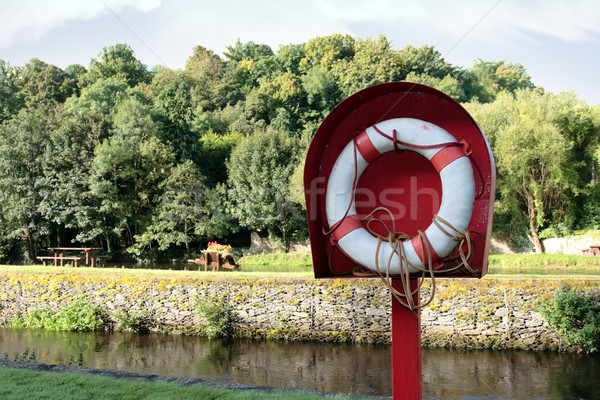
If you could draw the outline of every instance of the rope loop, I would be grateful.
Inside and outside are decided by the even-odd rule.
[[[408,261],[403,242],[415,237],[396,230],[396,222],[391,211],[385,207],[377,207],[360,220],[366,222],[366,230],[378,240],[375,255],[376,274],[389,289],[396,300],[403,306],[412,311],[426,307],[433,301],[436,290],[436,274],[443,274],[455,271],[462,267],[472,274],[476,273],[469,265],[473,247],[469,231],[459,232],[447,221],[437,215],[433,217],[433,223],[445,234],[460,242],[455,251],[458,255],[445,258],[441,268],[436,271],[432,257],[433,251],[431,244],[423,231],[419,230],[417,234],[425,256],[424,267],[420,267]],[[421,272],[421,278],[429,276],[432,281],[432,290],[427,300],[418,306],[414,302],[413,297],[420,289],[423,279],[420,280],[417,290],[410,292],[410,279],[414,279],[409,272],[410,267]],[[399,275],[404,292],[399,291],[392,287],[392,278],[397,279],[398,275],[390,275],[393,254],[398,255],[403,272]],[[379,254],[382,246],[386,244],[391,247],[392,251],[383,270],[379,264]],[[351,271],[353,275],[363,277],[372,276],[373,272],[362,267],[358,267]],[[388,215],[391,227],[386,224],[383,219],[374,217],[377,212],[382,212]],[[373,227],[373,223],[384,227],[384,234],[378,233]],[[459,263],[455,263],[454,259],[460,259]],[[466,244],[467,252],[462,249]]]

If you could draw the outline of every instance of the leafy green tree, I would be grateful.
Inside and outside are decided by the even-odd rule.
[[[99,80],[114,77],[118,78],[126,82],[128,86],[133,87],[141,83],[150,83],[151,77],[145,65],[140,62],[135,56],[134,51],[126,44],[116,44],[116,45],[105,47],[98,55],[97,59],[92,59],[88,70],[85,74],[80,76],[80,84],[85,87],[93,84]]]
[[[43,177],[38,184],[37,189],[40,196],[39,209],[45,219],[51,222],[53,229],[50,233],[49,242],[54,245],[70,245],[72,240],[86,243],[89,239],[84,233],[97,217],[95,211],[98,207],[97,198],[90,193],[89,185],[90,169],[95,147],[99,142],[90,135],[85,125],[81,125],[78,118],[71,118],[67,116],[63,118],[59,127],[51,133],[44,153],[41,158]]]
[[[113,134],[96,147],[91,169],[90,185],[92,194],[100,200],[99,217],[93,231],[105,238],[108,246],[114,241],[123,241],[126,247],[134,244],[134,236],[144,231],[150,222],[160,194],[159,185],[168,175],[173,159],[170,149],[156,138],[157,124],[152,120],[150,107],[141,103],[136,99],[130,99],[119,105],[115,119],[115,126]]]
[[[380,36],[376,41],[370,38],[364,39],[356,39],[354,45],[354,54],[351,58],[347,57],[336,62],[330,67],[340,88],[343,93],[343,97],[347,97],[358,91],[378,83],[400,80],[401,76],[397,63],[398,58],[390,43],[384,36]]]
[[[333,73],[322,67],[313,67],[306,74],[301,77],[303,88],[306,93],[308,107],[305,111],[302,120],[305,123],[311,121],[322,121],[335,106],[343,100],[342,92]]]
[[[24,105],[23,94],[21,90],[21,86],[22,84],[19,78],[18,70],[14,68],[7,62],[3,60],[0,60],[0,123],[14,116]]]
[[[227,74],[227,63],[212,51],[200,46],[195,46],[193,54],[186,62],[185,74],[189,76],[192,80],[191,93],[194,108],[200,107],[202,110],[211,111],[224,107],[229,104],[234,104],[241,99],[241,94],[235,84],[235,77],[231,74]]]
[[[572,200],[580,193],[576,171],[572,161],[573,143],[565,134],[557,120],[561,103],[556,96],[529,90],[518,90],[515,95],[507,94],[500,95],[495,102],[485,105],[471,105],[469,109],[474,117],[491,139],[499,173],[498,187],[501,198],[497,205],[498,211],[510,217],[515,225],[526,221],[529,228],[528,237],[538,253],[544,251],[537,231],[548,226],[550,222],[559,222],[573,226]]]
[[[274,119],[279,115],[278,122],[280,126],[287,126],[287,131],[294,131],[297,127],[297,122],[301,117],[301,112],[305,103],[306,95],[303,89],[301,81],[297,76],[290,73],[283,73],[272,79],[263,79],[257,92],[264,95],[258,97],[263,101],[267,111],[263,118],[267,123],[272,124]],[[247,108],[252,103],[247,101]]]
[[[72,64],[68,66],[64,69],[65,73],[76,82],[78,82],[81,76],[85,74],[87,70],[83,65],[79,64]]]
[[[206,178],[206,183],[209,188],[214,188],[218,184],[227,182],[226,165],[234,146],[243,138],[241,134],[234,132],[222,135],[209,131],[200,137],[200,144],[202,151],[202,157],[199,163],[199,167]]]
[[[197,108],[194,113],[194,118],[192,122],[192,129],[201,136],[208,132],[212,132],[223,135],[229,132],[238,132],[245,135],[252,133],[254,130],[253,122],[246,118],[244,102],[239,102],[232,106],[229,105],[221,109],[210,112],[206,111],[201,108]]]
[[[227,49],[224,54],[228,60],[239,62],[243,60],[252,60],[257,61],[263,58],[268,57],[273,55],[273,51],[268,45],[262,44],[257,44],[251,41],[246,43],[241,43],[239,37],[234,44],[227,46]]]
[[[206,199],[207,188],[204,184],[204,178],[193,163],[189,160],[184,163],[173,167],[168,177],[159,185],[163,191],[157,211],[153,216],[152,222],[142,234],[136,235],[136,244],[128,250],[139,255],[144,248],[151,247],[154,242],[158,243],[158,250],[166,250],[172,245],[178,245],[185,244],[187,254],[191,253],[190,243],[197,240],[205,234],[211,232],[210,225],[210,217]]]
[[[404,80],[408,74],[412,72],[417,75],[425,74],[442,80],[446,75],[453,75],[456,71],[456,67],[445,61],[441,53],[432,46],[426,46],[416,47],[409,45],[397,52],[397,65],[402,71],[403,76],[399,76],[401,80]]]
[[[52,131],[58,127],[59,119],[54,108],[39,108],[35,109],[23,109],[13,118],[0,126],[0,208],[4,225],[1,230],[10,239],[14,240],[19,244],[28,260],[33,260],[38,252],[41,242],[50,231],[50,225],[40,211],[39,206],[41,199],[38,187],[43,177],[43,157]]]
[[[35,106],[37,104],[47,102],[63,103],[74,91],[75,87],[75,83],[66,73],[56,66],[47,64],[44,62],[34,58],[25,65],[19,72],[22,83],[23,96],[26,100],[26,104]]]
[[[353,59],[355,52],[355,39],[349,35],[333,34],[334,35],[313,38],[308,41],[305,46],[305,56],[300,62],[300,70],[305,72],[315,67],[323,67],[329,70],[337,61],[347,59]]]
[[[178,163],[188,160],[199,161],[200,151],[198,143],[199,135],[191,126],[194,119],[194,111],[192,95],[193,79],[181,71],[175,71],[165,68],[160,68],[149,89],[153,104],[153,111],[160,126],[156,133],[157,137],[164,143],[170,146]]]
[[[258,132],[241,140],[232,152],[228,167],[228,172],[230,189],[229,198],[232,204],[232,215],[238,219],[241,226],[254,230],[266,232],[283,238],[285,244],[288,245],[293,231],[299,227],[300,223],[304,217],[291,198],[289,181],[295,167],[297,154],[297,141],[282,132],[274,131]]]
[[[295,75],[301,75],[299,66],[300,62],[305,56],[305,44],[289,44],[287,45],[280,45],[275,55],[276,63],[279,71],[291,73]]]
[[[77,123],[89,131],[89,136],[95,145],[107,137],[111,134],[113,123],[113,110],[118,102],[129,96],[128,87],[127,83],[118,77],[110,77],[112,78],[100,79],[93,84],[83,89],[80,97],[70,97],[65,103],[65,110],[70,120],[77,121]]]
[[[278,62],[275,56],[269,55],[258,59],[246,58],[235,62],[231,60],[230,64],[232,71],[235,67],[234,73],[235,81],[241,92],[247,94],[259,86],[264,79],[273,79],[277,77],[280,72]]]
[[[270,122],[271,111],[269,107],[270,103],[270,99],[268,94],[255,88],[246,97],[244,107],[244,114],[245,118],[258,127],[265,128]]]
[[[406,81],[427,85],[443,92],[459,102],[464,102],[468,100],[466,93],[459,80],[449,75],[447,75],[441,79],[425,74],[418,75],[411,71],[406,77]]]
[[[481,102],[488,102],[492,101],[502,92],[514,93],[519,89],[532,89],[535,87],[531,81],[531,77],[527,73],[525,68],[520,64],[507,63],[504,61],[485,61],[481,59],[477,59],[470,70],[476,79],[478,88],[475,94]]]

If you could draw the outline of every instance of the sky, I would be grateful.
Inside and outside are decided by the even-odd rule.
[[[104,47],[127,42],[139,59],[150,68],[157,65],[181,69],[197,44],[221,54],[236,41],[268,44],[275,52],[280,45],[303,43],[314,37],[340,33],[362,38],[385,36],[397,50],[408,46],[433,45],[449,63],[466,68],[471,67],[476,59],[523,64],[535,84],[553,93],[572,91],[582,100],[592,105],[600,104],[600,0],[284,0],[0,0],[0,58],[14,66],[24,65],[33,57],[62,68],[72,64],[81,64],[87,67]]]

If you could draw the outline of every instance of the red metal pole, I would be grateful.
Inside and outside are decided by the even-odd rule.
[[[399,304],[397,300],[392,297],[392,355],[393,377],[393,400],[422,400],[422,394],[421,346],[420,317],[420,310],[411,311]],[[402,293],[405,293],[401,283],[401,279],[392,279],[392,287]],[[411,279],[410,284],[411,292],[417,290],[419,281],[418,279]],[[415,306],[419,304],[419,293],[417,292],[413,297]]]

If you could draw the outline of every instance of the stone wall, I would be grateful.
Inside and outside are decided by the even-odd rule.
[[[550,238],[542,240],[545,252],[555,254],[578,255],[585,255],[583,250],[589,250],[591,245],[597,245],[600,241],[598,238],[584,235],[579,235],[566,238]]]
[[[0,324],[7,325],[13,317],[32,309],[48,306],[58,309],[77,299],[93,302],[104,307],[112,317],[120,310],[147,315],[152,331],[167,333],[203,334],[203,327],[195,309],[198,300],[226,299],[232,308],[235,335],[243,337],[263,337],[293,340],[310,340],[390,343],[390,293],[377,279],[331,280],[291,279],[147,278],[116,278],[92,276],[30,276],[0,276]],[[539,304],[550,300],[556,289],[566,285],[586,290],[598,290],[600,282],[581,280],[509,280],[487,278],[482,280],[437,280],[435,300],[422,312],[422,337],[424,345],[485,348],[559,349],[560,340],[538,313]],[[423,285],[423,298],[429,294],[431,284],[428,279]]]

